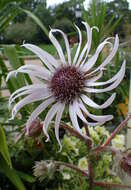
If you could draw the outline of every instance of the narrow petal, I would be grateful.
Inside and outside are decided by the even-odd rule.
[[[111,105],[114,100],[116,96],[116,93],[113,93],[107,100],[104,104],[100,105],[97,104],[87,96],[86,95],[82,95],[81,98],[85,104],[86,104],[91,107],[98,109],[102,109],[106,108],[110,105]]]
[[[87,116],[96,121],[100,122],[102,124],[106,123],[105,122],[110,120],[114,118],[112,117],[114,116],[110,115],[97,116],[93,114],[91,114],[89,113],[84,105],[82,101],[80,101],[79,104],[80,107],[85,114],[87,114]]]
[[[43,91],[45,89],[45,91],[48,91],[47,87],[44,87],[44,85],[40,86],[42,87],[37,88],[29,89],[25,91],[22,91],[22,92],[18,94],[13,97],[10,97],[9,100],[9,108],[11,106],[12,102],[13,102],[18,98],[21,96],[26,95],[28,95],[36,92],[37,91],[41,91],[42,90]]]
[[[31,65],[24,65],[26,66],[21,66],[20,68],[15,71],[18,73],[25,73],[36,77],[41,78],[45,80],[49,80],[51,76],[51,73],[45,68],[44,70],[43,67]]]
[[[81,110],[81,108],[77,100],[75,103],[75,105],[73,105],[75,110],[76,110],[76,113],[81,120],[86,124],[90,126],[95,126],[101,124],[98,122],[88,122],[86,118],[84,116]]]
[[[114,57],[118,49],[119,45],[119,39],[118,35],[116,35],[115,40],[114,46],[112,50],[108,56],[101,65],[94,70],[91,74],[98,71],[99,70],[105,67],[107,64],[111,62],[111,61]]]
[[[51,104],[56,100],[52,97],[49,98],[43,102],[33,111],[28,120],[26,126],[27,135],[28,135],[30,126],[31,126],[31,124],[44,110]]]
[[[117,74],[112,77],[112,78],[104,82],[87,82],[86,85],[89,86],[97,86],[106,85],[111,83],[120,78],[121,78],[122,74],[123,76],[123,72],[125,69],[125,60],[122,65],[120,71],[119,69],[119,73],[118,71]]]
[[[63,51],[59,43],[56,38],[55,38],[53,34],[53,30],[51,29],[49,33],[49,37],[51,41],[55,47],[58,53],[62,63],[65,64],[66,64],[66,62]]]
[[[9,72],[6,78],[6,83],[11,77],[16,75],[16,71],[13,71]]]
[[[61,151],[62,147],[59,137],[59,127],[63,112],[65,108],[65,103],[61,103],[59,106],[59,108],[56,115],[55,126],[55,135],[58,142],[60,146],[60,150],[58,151]]]
[[[87,24],[89,23],[83,22],[82,22],[85,26],[87,34],[87,38],[88,40],[83,49],[77,62],[76,66],[79,66],[84,56],[84,54],[86,59],[87,57],[91,47],[92,35],[92,31],[89,25]],[[84,60],[85,63],[85,58]],[[86,53],[86,56],[85,54]]]
[[[70,104],[69,107],[69,113],[71,121],[74,127],[79,133],[85,137],[85,138],[90,139],[87,135],[85,136],[82,132],[79,126],[78,119],[77,120],[77,115],[83,120],[81,121],[85,121],[83,122],[87,124],[87,122],[80,110],[76,103],[73,102],[73,104]],[[77,107],[79,109],[76,109],[76,105]]]
[[[76,62],[78,58],[79,55],[82,42],[82,35],[80,30],[75,24],[76,29],[77,28],[79,36],[79,43],[73,60],[73,65],[77,63]]]
[[[43,125],[43,129],[44,133],[48,133],[48,129],[49,125],[53,118],[56,114],[59,108],[59,103],[58,102],[52,106],[48,112],[45,118]],[[48,138],[46,141],[47,141],[50,139]]]
[[[51,96],[51,93],[50,93],[44,89],[45,90],[41,90],[39,93],[39,91],[29,95],[24,98],[17,103],[12,110],[12,118],[13,120],[15,116],[18,111],[23,107],[28,104],[41,100],[43,100]]]
[[[68,61],[69,65],[71,65],[71,55],[69,43],[68,39],[65,33],[58,29],[52,29],[52,32],[59,32],[61,35],[62,33],[62,35],[64,39],[67,53]]]
[[[37,46],[30,44],[26,44],[22,45],[22,46],[28,49],[37,55],[41,60],[48,68],[50,71],[54,71],[54,66],[56,69],[59,65],[56,59],[51,55]]]
[[[79,105],[76,99],[73,103],[74,111],[75,109],[76,113],[81,120],[86,124],[88,124],[88,123],[81,111],[79,107]]]
[[[108,39],[105,39],[97,48],[95,54],[86,62],[88,63],[83,64],[85,65],[81,67],[82,70],[86,72],[90,70],[95,64],[98,58],[98,57],[102,50],[105,46],[106,44],[110,44],[111,43],[106,40]]]
[[[22,87],[18,89],[13,93],[12,94],[10,97],[11,100],[15,95],[17,95],[19,93],[20,93],[27,90],[35,89],[45,87],[47,86],[43,84],[32,84],[34,85],[29,85]]]
[[[112,90],[118,86],[123,79],[125,74],[126,62],[127,61],[124,61],[121,68],[118,76],[116,77],[118,77],[115,81],[114,83],[113,83],[109,86],[103,89],[86,88],[86,86],[83,90],[87,92],[94,93],[98,93],[107,92]]]
[[[71,121],[75,129],[81,134],[81,130],[79,126],[77,118],[76,111],[74,108],[73,104],[69,104],[69,113]]]

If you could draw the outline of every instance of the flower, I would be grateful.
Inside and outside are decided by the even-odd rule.
[[[86,170],[88,170],[88,164],[87,159],[88,158],[84,157],[80,159],[79,160],[78,165],[81,169]]]
[[[112,141],[112,147],[119,150],[125,150],[125,136],[121,134],[117,135],[116,135],[114,139]]]
[[[80,127],[78,123],[78,117],[86,124],[93,126],[105,123],[105,122],[110,120],[114,117],[111,115],[105,115],[99,116],[91,114],[87,109],[86,106],[89,106],[98,109],[103,109],[107,107],[112,103],[115,98],[116,94],[114,93],[101,105],[99,105],[92,100],[91,101],[90,94],[93,93],[101,93],[110,91],[117,87],[122,80],[124,76],[125,72],[125,60],[123,63],[118,73],[108,80],[103,82],[97,82],[103,75],[103,70],[107,64],[109,64],[115,55],[118,49],[119,43],[119,39],[117,34],[115,38],[114,47],[110,41],[109,43],[110,38],[105,39],[97,48],[94,54],[90,58],[88,55],[91,47],[92,37],[92,31],[94,27],[91,29],[87,22],[82,22],[85,27],[87,35],[87,42],[82,50],[82,34],[79,28],[76,26],[79,36],[79,41],[77,49],[75,55],[73,59],[71,57],[71,53],[69,45],[69,42],[65,33],[58,29],[51,29],[49,33],[49,37],[51,41],[55,47],[58,53],[60,59],[58,60],[51,55],[45,51],[34,45],[30,44],[24,44],[23,46],[37,55],[41,60],[44,64],[44,66],[28,65],[22,66],[16,70],[9,73],[7,77],[7,81],[12,75],[16,75],[18,73],[25,73],[40,79],[41,83],[25,86],[17,90],[10,96],[9,103],[11,106],[13,101],[14,101],[21,96],[26,96],[21,100],[13,107],[12,112],[12,120],[19,110],[26,105],[30,103],[42,100],[43,101],[31,114],[26,124],[27,134],[29,133],[29,129],[31,124],[38,116],[41,113],[48,107],[52,105],[45,117],[43,124],[43,130],[49,141],[48,129],[50,123],[56,114],[55,123],[55,133],[58,143],[61,145],[59,138],[59,126],[65,107],[68,107],[71,121],[75,129],[80,133],[81,133]],[[112,50],[111,48],[109,54],[101,64],[95,69],[94,66],[100,53],[107,44],[112,45]],[[64,40],[67,53],[67,61],[64,55],[62,48],[54,35],[56,32],[60,33]],[[86,115],[94,121],[95,122],[90,122],[86,119]],[[96,88],[102,86],[105,88]]]

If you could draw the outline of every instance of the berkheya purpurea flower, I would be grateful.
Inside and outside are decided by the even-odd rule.
[[[26,105],[41,100],[42,102],[30,115],[26,125],[26,133],[28,134],[32,122],[47,108],[52,105],[47,113],[43,122],[43,130],[49,141],[48,127],[50,123],[55,116],[55,134],[57,140],[61,147],[59,136],[59,127],[62,116],[66,106],[68,108],[69,112],[70,119],[74,128],[80,133],[82,133],[78,122],[78,117],[86,124],[92,126],[103,124],[114,117],[111,115],[102,115],[100,116],[92,114],[87,110],[86,105],[96,109],[102,109],[106,108],[111,105],[117,95],[114,92],[103,104],[99,105],[90,98],[91,93],[102,93],[111,91],[119,85],[123,78],[125,73],[125,59],[119,71],[112,78],[108,80],[103,82],[99,81],[103,75],[103,69],[111,62],[115,55],[118,49],[119,45],[119,40],[118,35],[115,36],[114,41],[114,45],[110,42],[110,38],[105,39],[97,48],[94,54],[90,58],[89,53],[91,48],[92,38],[92,33],[93,27],[91,28],[86,22],[82,22],[85,27],[87,36],[87,41],[82,50],[82,34],[79,28],[75,26],[78,32],[79,36],[79,40],[75,55],[72,60],[71,55],[71,51],[68,39],[65,33],[58,29],[50,29],[49,36],[50,40],[53,44],[56,49],[59,56],[58,60],[47,52],[39,48],[38,46],[30,44],[24,44],[23,46],[34,53],[40,58],[44,65],[39,66],[37,65],[30,64],[22,66],[16,70],[9,73],[7,77],[7,81],[12,75],[16,75],[18,73],[25,73],[36,78],[40,79],[40,83],[25,86],[15,91],[10,97],[9,102],[10,106],[19,97],[24,96],[19,102],[15,104],[12,110],[12,120],[19,110]],[[112,46],[110,50],[109,54],[99,66],[94,67],[97,60],[101,52],[107,44]],[[64,40],[67,54],[67,59],[64,55],[63,50],[60,44],[54,35],[56,32],[61,34]],[[86,117],[88,117],[93,120],[93,122],[89,122]],[[97,88],[101,86],[104,88]]]

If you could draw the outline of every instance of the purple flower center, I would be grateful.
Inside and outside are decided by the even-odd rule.
[[[56,71],[53,77],[52,76],[51,85],[51,89],[54,95],[58,101],[69,103],[73,101],[75,98],[80,96],[82,89],[84,85],[84,74],[79,71],[78,70],[78,69],[72,66],[65,66]]]

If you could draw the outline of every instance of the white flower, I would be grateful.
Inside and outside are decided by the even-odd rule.
[[[84,157],[80,159],[79,160],[78,165],[81,169],[86,170],[88,170],[88,164],[87,159],[88,158]]]
[[[116,135],[114,139],[112,141],[112,147],[120,150],[125,150],[125,136],[121,134],[117,135]]]
[[[7,79],[14,74],[21,73],[25,73],[37,78],[41,80],[43,83],[25,86],[15,91],[11,96],[9,100],[9,104],[11,105],[13,101],[22,96],[26,96],[21,100],[13,107],[12,112],[12,120],[19,110],[26,105],[30,103],[42,100],[42,102],[31,114],[26,124],[27,134],[29,133],[29,129],[32,123],[38,116],[41,113],[49,106],[52,105],[45,118],[43,124],[43,130],[49,141],[48,128],[50,123],[55,116],[55,134],[57,139],[60,145],[59,134],[59,125],[66,105],[69,109],[69,113],[71,121],[75,129],[81,134],[81,131],[78,122],[78,117],[86,124],[93,126],[105,123],[105,122],[110,120],[114,117],[111,115],[105,115],[99,116],[91,114],[85,107],[88,106],[98,109],[103,109],[107,107],[112,103],[115,98],[116,94],[114,93],[101,105],[99,105],[89,98],[91,93],[101,93],[110,91],[117,87],[122,80],[124,76],[125,72],[125,60],[123,63],[118,73],[110,79],[106,81],[102,82],[97,82],[103,75],[103,68],[112,60],[116,53],[118,49],[119,44],[119,40],[118,35],[116,35],[114,45],[110,51],[109,55],[106,58],[97,68],[93,68],[96,62],[99,55],[106,44],[112,44],[109,42],[110,38],[105,39],[97,48],[93,56],[89,58],[88,57],[89,52],[91,47],[92,37],[92,28],[85,22],[83,22],[87,33],[87,42],[82,50],[82,35],[80,29],[76,26],[79,36],[79,41],[77,49],[74,57],[72,60],[69,44],[67,37],[61,30],[57,29],[51,29],[49,33],[49,37],[51,41],[57,50],[60,60],[56,60],[53,56],[36,46],[31,44],[25,44],[22,46],[30,50],[38,56],[44,64],[44,66],[30,65],[21,66],[20,68],[15,71],[10,72]],[[53,34],[57,32],[60,33],[64,40],[67,53],[67,61],[64,55],[62,48],[57,40]],[[94,120],[94,122],[90,122],[86,119],[85,115]],[[100,86],[103,86],[103,88],[96,88]]]

